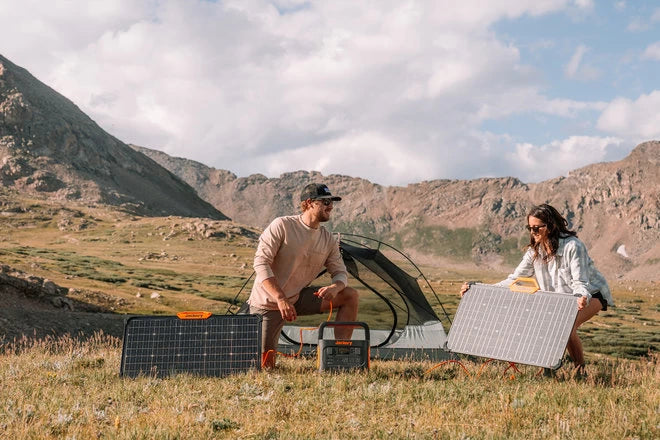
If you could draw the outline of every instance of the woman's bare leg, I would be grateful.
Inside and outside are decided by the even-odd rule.
[[[584,366],[585,360],[581,341],[577,333],[577,330],[582,324],[590,319],[598,313],[602,308],[602,304],[598,299],[592,298],[587,306],[578,312],[577,318],[568,340],[567,349],[576,367]]]

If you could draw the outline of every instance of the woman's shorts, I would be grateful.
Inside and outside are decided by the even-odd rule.
[[[602,306],[601,312],[602,311],[606,311],[608,306],[607,301],[605,300],[600,292],[595,292],[597,293],[592,294],[592,299],[597,299],[601,302]]]

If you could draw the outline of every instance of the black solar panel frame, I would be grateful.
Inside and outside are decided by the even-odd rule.
[[[531,293],[511,291],[509,288],[491,285],[475,284],[466,292],[461,300],[448,336],[447,348],[452,352],[523,364],[555,369],[560,367],[565,349],[578,312],[575,295],[542,291]]]
[[[221,377],[232,374],[261,369],[261,333],[262,317],[258,315],[213,315],[206,319],[180,319],[176,316],[137,316],[128,318],[125,323],[120,371],[120,376],[133,378],[141,375],[159,377],[182,373],[202,376]]]

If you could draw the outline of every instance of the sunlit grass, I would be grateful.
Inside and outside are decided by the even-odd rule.
[[[658,355],[629,360],[596,357],[589,360],[587,380],[576,379],[568,368],[562,369],[554,379],[543,378],[537,368],[519,366],[519,371],[508,369],[506,363],[494,362],[487,364],[463,362],[467,372],[455,363],[437,366],[429,362],[373,361],[369,371],[338,374],[317,371],[315,359],[280,359],[274,371],[255,371],[222,378],[208,378],[180,375],[162,379],[146,377],[131,379],[118,377],[122,345],[118,339],[98,334],[85,342],[67,337],[37,340],[25,339],[4,346],[0,355],[0,378],[3,388],[0,398],[0,427],[4,438],[153,438],[335,439],[356,438],[382,439],[401,438],[436,439],[493,438],[535,439],[556,438],[657,438],[659,430],[660,379],[657,368]]]

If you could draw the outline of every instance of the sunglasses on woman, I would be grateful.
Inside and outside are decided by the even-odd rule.
[[[547,227],[547,225],[533,226],[531,226],[527,225],[526,227],[528,231],[535,233],[539,233],[540,230]]]

